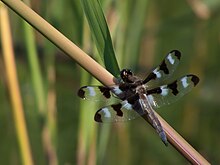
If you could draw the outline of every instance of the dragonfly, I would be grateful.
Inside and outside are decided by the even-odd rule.
[[[83,99],[94,100],[109,100],[113,98],[117,98],[121,100],[113,104],[108,105],[101,108],[95,113],[94,118],[95,122],[113,122],[128,121],[136,118],[141,116],[149,121],[156,131],[164,144],[167,146],[168,144],[167,138],[164,130],[161,123],[156,115],[154,110],[159,108],[170,104],[175,102],[183,96],[189,92],[199,83],[199,79],[196,75],[190,74],[185,75],[174,81],[170,83],[163,84],[165,81],[170,79],[179,64],[181,57],[181,52],[177,50],[171,50],[166,56],[158,66],[151,70],[144,80],[134,75],[130,69],[123,69],[120,73],[120,77],[121,81],[115,85],[109,86],[84,86],[80,88],[78,92],[78,96]]]

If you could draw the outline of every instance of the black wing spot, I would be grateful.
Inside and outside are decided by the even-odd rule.
[[[118,116],[122,117],[123,116],[123,112],[121,110],[122,104],[115,104],[110,106],[116,111],[117,115]]]
[[[191,80],[194,84],[195,87],[199,82],[200,81],[198,77],[194,75],[189,75],[192,76]]]
[[[169,71],[165,62],[165,60],[163,60],[160,66],[160,70],[162,70],[165,74],[169,74]]]
[[[172,90],[172,93],[176,96],[179,92],[177,89],[177,80],[172,83],[166,86],[168,87],[168,88]]]
[[[177,58],[178,59],[180,60],[181,56],[181,52],[177,50],[173,50],[169,53],[174,53],[174,54]]]
[[[97,122],[102,122],[101,115],[99,114],[100,110],[98,111],[97,111],[94,117],[94,120]]]
[[[160,87],[158,87],[147,91],[147,95],[154,94],[160,94],[162,91]]]
[[[110,90],[109,88],[102,86],[97,87],[99,88],[99,89],[106,98],[110,98],[111,97]]]
[[[85,87],[83,87],[79,89],[78,92],[78,96],[81,98],[85,99],[85,91],[82,89]]]
[[[144,84],[148,82],[153,79],[156,79],[156,74],[152,72],[151,72],[143,82]]]

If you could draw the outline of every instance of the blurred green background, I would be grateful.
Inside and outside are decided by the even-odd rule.
[[[117,60],[121,68],[131,68],[138,75],[144,78],[153,66],[158,64],[168,52],[174,49],[180,50],[184,56],[172,80],[185,74],[192,73],[200,77],[200,83],[192,92],[172,105],[159,109],[158,113],[201,154],[212,164],[220,164],[220,126],[219,122],[220,116],[220,99],[219,95],[220,89],[220,71],[219,67],[220,57],[220,0],[185,0],[178,1],[172,0],[168,1],[162,0],[129,0],[125,1],[103,0],[101,2],[111,34]],[[121,165],[146,164],[187,164],[186,160],[171,146],[165,147],[153,129],[141,118],[129,122],[109,124],[98,124],[93,119],[95,111],[99,106],[95,103],[80,100],[77,96],[77,91],[80,86],[98,84],[70,58],[65,55],[41,35],[37,31],[33,33],[40,66],[43,94],[44,106],[44,111],[40,110],[39,101],[34,84],[34,80],[27,49],[29,40],[26,38],[24,21],[10,10],[10,18],[18,76],[32,153],[35,164],[104,164],[108,165],[115,164]],[[87,53],[93,55],[93,58],[98,59],[96,49],[81,5],[80,0],[52,1],[44,1],[32,0],[31,5],[34,10]],[[22,164],[15,126],[3,59],[2,52],[2,45],[0,48],[0,164]],[[45,128],[50,140],[45,143]]]

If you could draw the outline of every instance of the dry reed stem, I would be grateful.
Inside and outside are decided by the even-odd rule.
[[[18,141],[21,152],[22,161],[24,165],[32,165],[33,163],[32,157],[31,150],[29,143],[28,135],[25,120],[22,103],[21,97],[19,89],[19,86],[17,78],[16,67],[14,56],[11,33],[10,28],[8,13],[7,9],[1,4],[0,5],[0,18],[1,24],[0,24],[3,53],[4,61],[6,69],[7,83],[9,89],[12,105],[12,107],[14,119],[15,128],[17,132],[18,137]]]

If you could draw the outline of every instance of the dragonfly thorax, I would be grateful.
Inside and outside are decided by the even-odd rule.
[[[136,87],[136,93],[140,93],[138,94],[142,93],[144,93],[142,94],[146,93],[146,87],[144,85],[140,85]]]

